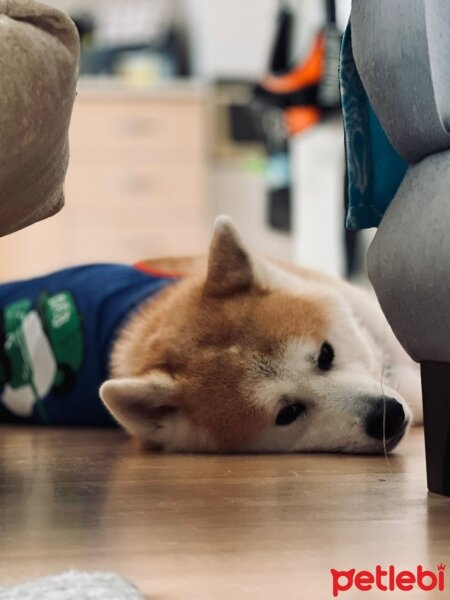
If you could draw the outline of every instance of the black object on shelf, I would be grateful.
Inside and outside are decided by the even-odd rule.
[[[340,110],[341,106],[338,74],[340,53],[341,33],[336,26],[336,7],[335,0],[324,0],[325,24],[317,33],[309,54],[305,60],[292,65],[289,58],[291,43],[293,15],[285,2],[280,2],[275,36],[270,59],[270,75],[262,80],[254,89],[256,112],[262,115],[263,129],[266,141],[267,155],[268,190],[268,221],[272,227],[285,231],[291,231],[292,208],[291,203],[292,189],[291,159],[289,151],[289,137],[303,131]],[[271,123],[267,124],[276,112],[280,115],[280,121],[284,121],[284,128],[274,128]],[[267,115],[264,114],[263,106],[267,106]]]
[[[154,56],[160,57],[167,66],[167,69],[171,76],[176,76],[180,77],[189,74],[189,65],[185,45],[185,41],[178,30],[174,28],[170,28],[160,39],[145,44],[145,43],[110,46],[87,48],[81,52],[81,57],[80,72],[85,75],[107,75],[111,76],[116,74],[121,61],[130,53],[141,52],[143,55],[148,54]]]
[[[262,119],[266,149],[266,177],[268,194],[267,205],[267,219],[270,226],[280,231],[290,232],[292,227],[292,168],[287,131],[286,131],[283,111],[272,107],[265,110]]]
[[[278,231],[290,232],[292,228],[292,179],[291,158],[289,150],[288,136],[282,106],[276,104],[276,96],[267,97],[263,86],[255,86],[255,93],[254,112],[260,116],[267,154],[266,170],[267,190],[267,221],[270,226]],[[269,71],[274,74],[286,71],[290,65],[290,58],[293,23],[293,14],[284,2],[280,2],[277,20],[275,36],[269,63]]]
[[[324,55],[323,74],[318,86],[317,97],[317,104],[325,112],[340,110],[341,104],[339,82],[339,76],[340,52],[342,37],[342,33],[338,28],[336,24],[336,7],[335,0],[325,0],[326,20],[326,24],[323,30],[325,48]]]
[[[265,141],[265,137],[259,120],[255,118],[253,109],[247,105],[234,103],[229,106],[230,116],[229,120],[230,128],[229,135],[232,140],[237,143],[261,143]]]
[[[80,44],[82,49],[88,48],[92,45],[92,40],[95,29],[95,22],[94,18],[90,13],[86,12],[73,14],[71,17],[77,29],[80,39]]]
[[[335,0],[325,0],[325,6],[327,23],[331,24],[332,23],[336,24],[336,4]]]
[[[271,226],[275,229],[288,232],[291,231],[292,224],[291,201],[291,196],[289,188],[285,187],[271,190],[271,194],[268,209],[268,220]]]
[[[269,68],[269,72],[275,73],[286,70],[289,66],[291,49],[293,22],[293,16],[291,11],[282,2],[278,15],[277,31],[270,59]]]

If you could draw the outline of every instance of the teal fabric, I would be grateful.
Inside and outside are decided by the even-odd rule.
[[[343,110],[346,153],[346,165],[348,181],[348,207],[346,221],[346,228],[354,230],[377,227],[406,173],[408,162],[399,156],[390,143],[369,101],[356,67],[353,56],[351,36],[351,24],[349,23],[344,35],[341,50],[340,77],[342,106]]]

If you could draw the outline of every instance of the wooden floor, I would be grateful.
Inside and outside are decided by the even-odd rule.
[[[374,568],[377,563],[412,569],[419,563],[434,569],[440,561],[450,566],[450,500],[426,494],[422,431],[415,430],[392,458],[312,455],[262,456],[165,456],[139,453],[121,432],[2,428],[0,435],[0,584],[7,584],[71,568],[118,571],[139,586],[142,592],[155,600],[324,599],[332,598],[330,569]],[[405,598],[405,593],[364,593],[364,598]],[[446,594],[409,592],[407,598],[444,598]],[[342,593],[341,598],[361,598],[361,592]]]

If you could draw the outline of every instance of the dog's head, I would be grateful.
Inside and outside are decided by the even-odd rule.
[[[139,336],[128,347],[128,356],[119,372],[127,377],[109,380],[101,387],[101,397],[116,419],[132,434],[149,446],[170,451],[250,451],[283,452],[305,451],[380,452],[394,447],[402,437],[410,419],[409,410],[395,391],[381,384],[383,366],[379,353],[357,322],[348,305],[337,291],[318,282],[305,281],[249,254],[228,219],[220,218],[217,224],[210,250],[207,274],[201,279],[186,278],[156,300],[134,320],[140,327]],[[137,332],[125,332],[125,338],[130,342]]]

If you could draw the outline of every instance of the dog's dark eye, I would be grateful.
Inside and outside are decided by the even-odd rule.
[[[305,410],[305,406],[299,402],[295,402],[297,403],[290,404],[286,406],[280,410],[277,416],[276,423],[277,426],[285,426],[290,424],[294,422]]]
[[[317,363],[320,370],[326,371],[330,369],[334,358],[334,351],[332,346],[328,342],[324,342],[321,347]]]

